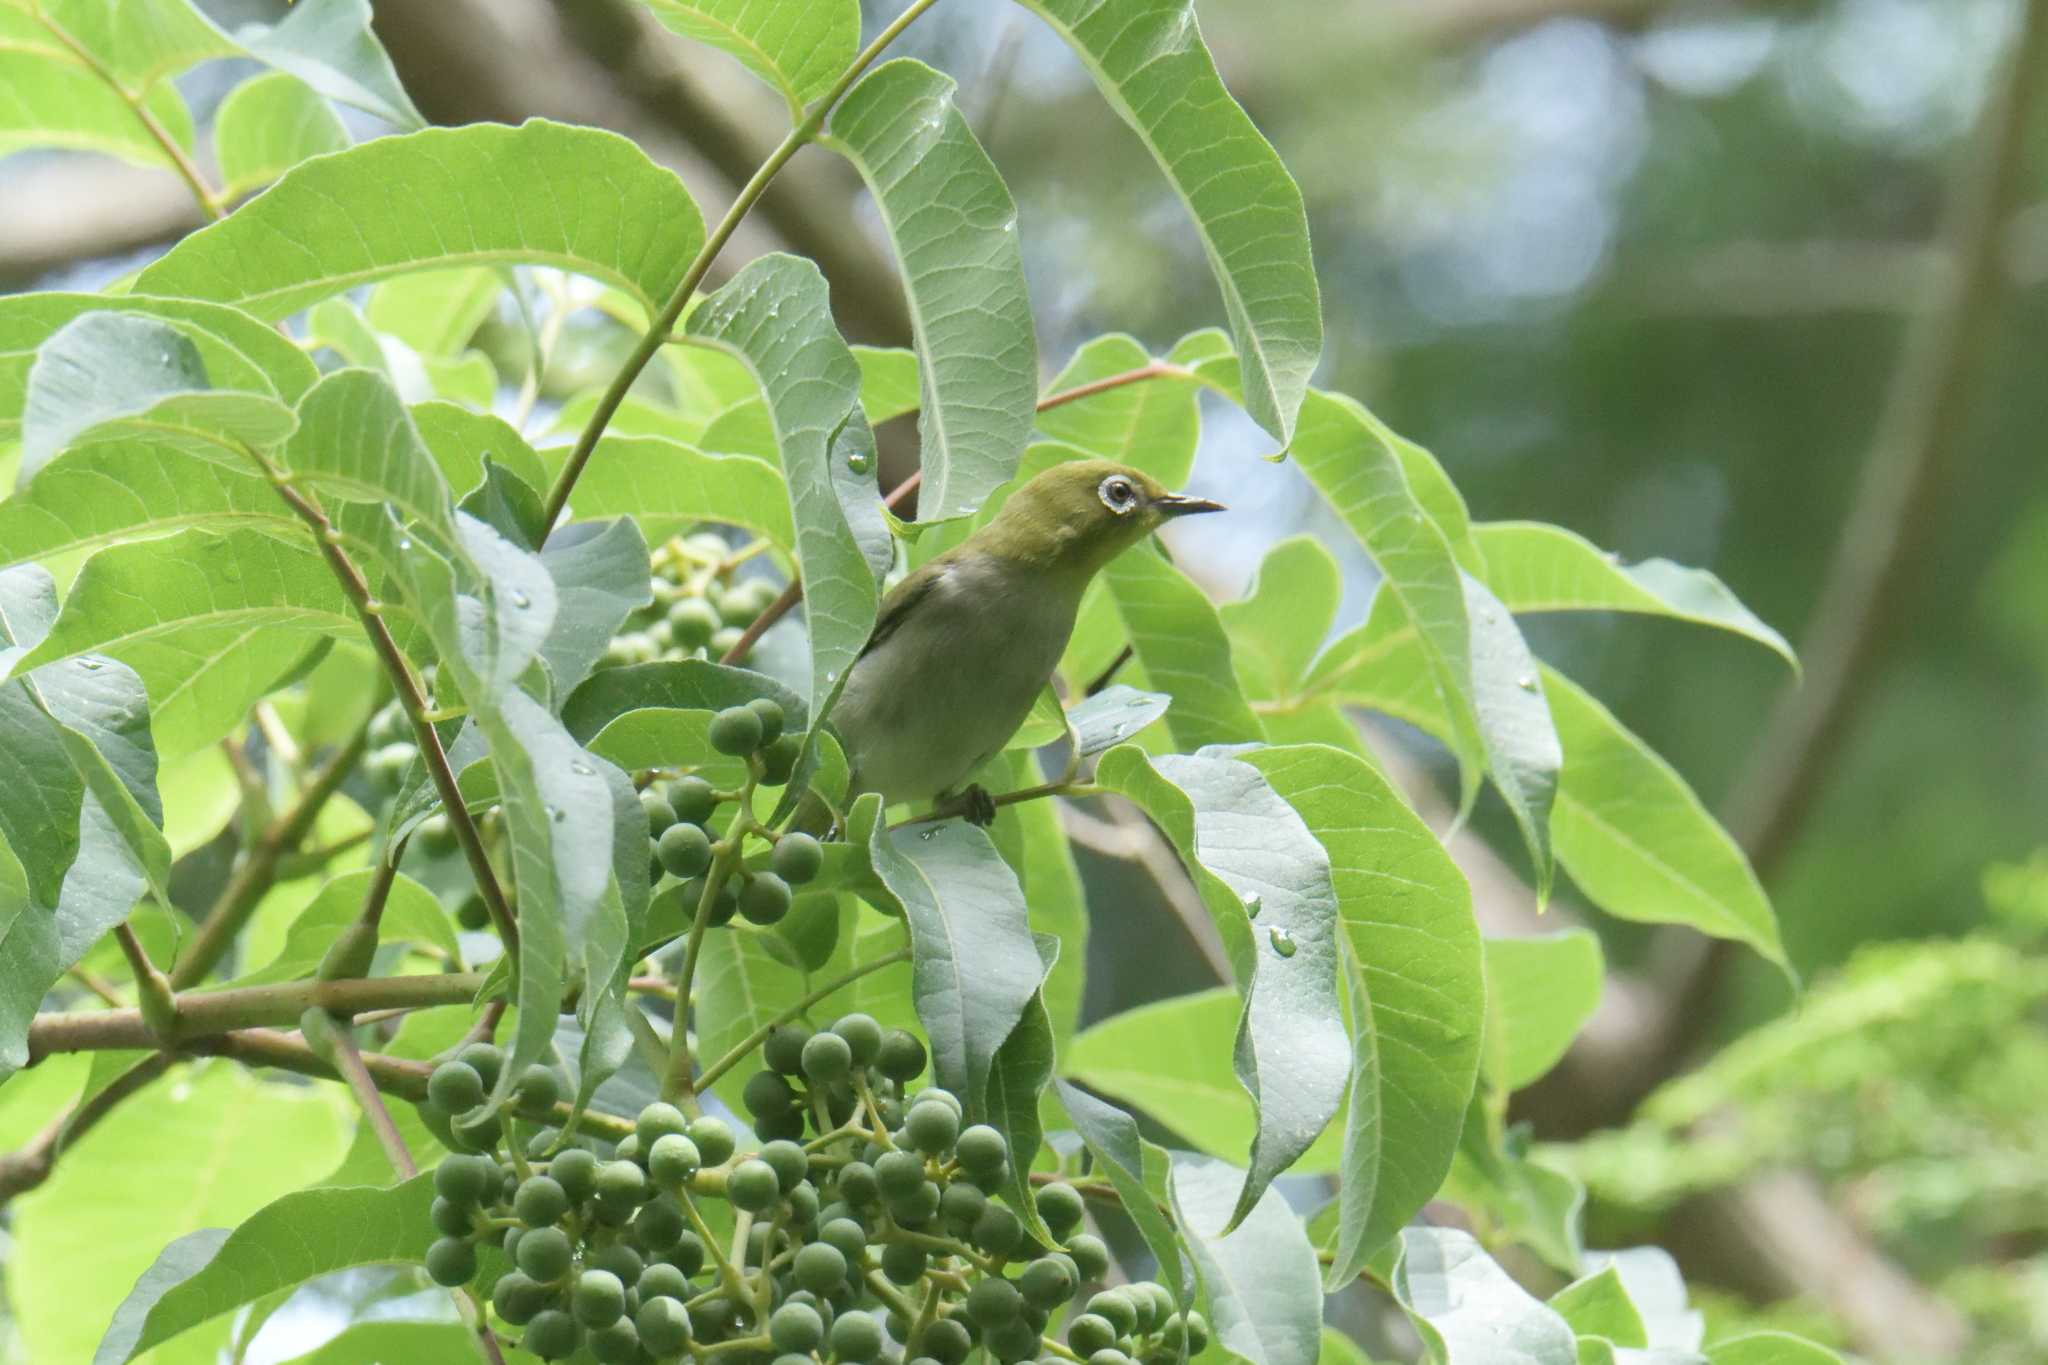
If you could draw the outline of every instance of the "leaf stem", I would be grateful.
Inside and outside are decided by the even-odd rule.
[[[740,861],[744,832],[751,817],[751,806],[756,780],[751,770],[738,798],[735,814],[705,879],[705,884],[693,921],[677,983],[669,1066],[662,1083],[663,1098],[694,1097],[698,1090],[692,1081],[689,1030],[694,978],[716,897]]]
[[[382,1096],[368,1070],[349,1027],[343,1023],[334,1030],[333,1049],[335,1063],[363,1111],[393,1167],[403,1179],[410,1179],[418,1173],[417,1165],[383,1100]]]
[[[831,110],[888,45],[937,0],[915,0],[862,50],[836,82],[790,130],[749,179],[695,257],[666,304],[650,322],[635,347],[604,392],[548,494],[543,511],[543,536],[559,521],[574,486],[630,388],[661,347],[669,342],[676,325],[723,247],[784,165],[819,132]]]
[[[906,946],[852,969],[810,992],[793,1004],[772,1017],[716,1061],[706,1066],[696,1080],[696,1088],[701,1092],[762,1044],[774,1029],[792,1021],[821,1001],[854,982],[896,963],[909,960],[912,952]]]

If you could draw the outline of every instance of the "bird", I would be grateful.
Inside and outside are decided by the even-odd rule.
[[[1016,489],[986,525],[905,577],[883,600],[872,635],[852,666],[829,720],[849,761],[849,798],[878,791],[886,804],[932,802],[941,810],[956,806],[976,825],[992,823],[996,808],[985,789],[962,785],[1016,733],[1058,665],[1074,628],[1084,590],[1101,569],[1174,518],[1226,510],[1220,502],[1170,491],[1148,473],[1114,461],[1092,459],[1056,463]]]

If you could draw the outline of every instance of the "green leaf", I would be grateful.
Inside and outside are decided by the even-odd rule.
[[[1039,986],[1027,1000],[1016,1026],[992,1058],[987,1087],[986,1120],[1005,1136],[1011,1153],[1002,1192],[1032,1236],[1050,1245],[1056,1242],[1037,1210],[1029,1177],[1042,1144],[1041,1098],[1055,1071],[1056,1049],[1053,1027],[1043,995],[1060,955],[1061,943],[1055,936],[1040,934],[1034,936],[1042,967]]]
[[[495,267],[474,266],[442,271],[425,271],[404,276],[402,281],[381,283],[371,289],[364,309],[365,320],[375,331],[397,338],[425,357],[452,357],[461,353],[496,305],[506,286],[500,271]]]
[[[650,602],[647,543],[629,518],[604,522],[580,522],[559,528],[541,551],[540,558],[554,582],[560,603],[554,624],[540,655],[548,668],[555,696],[562,699],[588,676],[630,614]]]
[[[313,363],[290,339],[236,309],[193,300],[153,298],[137,295],[38,293],[0,298],[0,446],[18,437],[32,370],[44,343],[83,314],[106,311],[155,318],[170,324],[197,348],[202,367],[215,388],[266,394],[288,408],[319,378]]]
[[[831,143],[849,157],[871,189],[897,256],[909,307],[920,380],[921,521],[938,521],[974,512],[994,489],[1013,476],[1033,422],[1037,379],[1035,336],[1018,240],[1016,206],[998,172],[954,103],[955,81],[914,60],[898,58],[871,71],[835,106],[830,123]]]
[[[1575,1281],[1551,1296],[1549,1306],[1564,1318],[1575,1333],[1581,1336],[1599,1336],[1620,1347],[1647,1347],[1649,1343],[1643,1321],[1614,1267],[1610,1265]]]
[[[1237,1168],[1214,1159],[1184,1156],[1173,1159],[1170,1182],[1172,1199],[1209,1301],[1215,1343],[1226,1355],[1252,1365],[1293,1365],[1316,1358],[1321,1327],[1322,1295],[1315,1253],[1302,1222],[1278,1192],[1267,1188],[1250,1212],[1234,1211],[1235,1192],[1246,1178]]]
[[[1533,1298],[1502,1270],[1469,1234],[1454,1229],[1421,1227],[1402,1230],[1399,1257],[1392,1280],[1393,1292],[1440,1365],[1577,1365],[1578,1355],[1573,1330],[1556,1312]]]
[[[874,426],[918,410],[922,398],[917,353],[906,348],[880,347],[857,344],[851,347],[861,371],[860,403],[869,423]]]
[[[1355,1277],[1366,1262],[1434,1193],[1451,1161],[1479,1064],[1484,1008],[1481,949],[1468,886],[1440,844],[1386,779],[1356,754],[1319,744],[1249,751],[1244,757],[1296,811],[1327,854],[1337,900],[1342,960],[1354,1012],[1363,1007],[1368,1018],[1352,1020],[1355,1043],[1339,1194],[1340,1232],[1328,1281],[1333,1288]]]
[[[1039,800],[1014,805],[1009,816],[1019,837],[1019,855],[1012,864],[1030,907],[1030,926],[1041,939],[1049,935],[1060,943],[1059,959],[1049,972],[1040,990],[1057,1047],[1064,1047],[1079,1022],[1085,985],[1089,918],[1086,893],[1055,801]],[[1030,755],[1015,752],[1010,756],[1010,773],[1015,789],[1037,784],[1045,775]]]
[[[300,0],[273,26],[250,24],[237,29],[234,36],[249,54],[281,71],[293,74],[327,98],[362,110],[400,128],[418,128],[425,122],[404,90],[371,26],[372,12],[369,0]]]
[[[320,1346],[280,1365],[360,1365],[366,1361],[454,1361],[474,1352],[475,1335],[459,1322],[392,1320],[357,1321]]]
[[[1190,475],[1200,434],[1199,389],[1184,380],[1157,378],[1145,382],[1117,385],[1053,406],[1037,416],[1036,428],[1045,439],[1138,467],[1170,488],[1180,488]],[[1086,342],[1051,382],[1047,392],[1059,394],[1155,364],[1153,356],[1135,339],[1122,334],[1111,334]]]
[[[1112,108],[1138,133],[1190,211],[1215,275],[1241,358],[1247,412],[1283,444],[1292,439],[1296,415],[1322,348],[1320,308],[1301,193],[1271,147],[1225,89],[1198,31],[1192,0],[1021,0],[1074,48]]]
[[[786,727],[794,733],[807,723],[803,700],[767,676],[698,659],[604,668],[575,689],[561,711],[570,733],[593,753],[629,770],[684,766],[718,785],[736,785],[744,777],[744,761],[717,754],[709,745],[708,728],[715,712],[766,696],[784,707]]]
[[[494,415],[469,411],[453,403],[436,401],[416,404],[410,409],[413,423],[455,497],[465,496],[483,484],[485,460],[495,463],[530,486],[543,489],[550,481],[550,472],[541,459],[509,424]]]
[[[22,425],[22,457],[18,478],[26,483],[67,445],[80,438],[107,439],[145,431],[198,455],[240,463],[239,443],[267,445],[290,433],[294,419],[270,394],[213,390],[197,345],[180,329],[141,313],[88,312],[63,325],[42,344],[29,373]]]
[[[1503,1128],[1504,1097],[1484,1084],[1474,1095],[1452,1166],[1437,1197],[1465,1208],[1497,1237],[1512,1238],[1566,1275],[1579,1274],[1584,1261],[1582,1226],[1586,1190],[1578,1180],[1529,1157],[1527,1130]]]
[[[1488,1030],[1491,1075],[1504,1091],[1518,1090],[1543,1076],[1561,1059],[1600,1001],[1604,967],[1598,936],[1585,929],[1572,929],[1544,937],[1490,938],[1485,941],[1485,974],[1491,1023]]]
[[[1066,711],[1066,719],[1075,748],[1083,757],[1104,751],[1134,736],[1167,712],[1175,699],[1164,693],[1142,691],[1123,684],[1113,684],[1082,700]]]
[[[1630,1300],[1641,1316],[1649,1347],[1691,1351],[1698,1350],[1704,1335],[1703,1314],[1689,1307],[1686,1286],[1675,1260],[1661,1248],[1646,1246],[1613,1251],[1587,1253],[1588,1268],[1611,1267],[1616,1272]]]
[[[1577,886],[1597,905],[1618,917],[1645,922],[1686,924],[1707,934],[1744,942],[1781,967],[1787,963],[1774,912],[1745,855],[1678,774],[1596,700],[1561,675],[1545,669],[1546,690],[1567,756],[1552,825],[1559,853]]]
[[[386,507],[413,532],[431,536],[437,551],[451,553],[457,540],[451,491],[413,424],[409,410],[383,376],[368,369],[342,369],[325,376],[300,400],[297,429],[279,453],[279,461],[297,483],[312,488],[324,499]]]
[[[657,542],[702,522],[722,522],[757,532],[782,550],[794,552],[796,545],[789,490],[777,467],[752,456],[709,454],[667,437],[606,435],[573,490],[570,507],[576,517],[633,516],[650,542]],[[559,465],[568,447],[546,450],[542,458]]]
[[[1706,1349],[1709,1365],[1842,1365],[1842,1358],[1834,1351],[1784,1332],[1764,1331],[1723,1340]]]
[[[1665,616],[1729,631],[1764,645],[1797,669],[1797,656],[1782,635],[1753,614],[1716,576],[1704,570],[1688,568],[1660,558],[1625,566],[1576,534],[1561,527],[1531,522],[1484,523],[1473,528],[1473,535],[1484,556],[1486,584],[1515,613],[1593,610],[1621,611]]]
[[[1341,600],[1342,586],[1336,561],[1315,537],[1304,533],[1279,542],[1267,552],[1245,597],[1222,605],[1217,610],[1231,643],[1231,656],[1243,692],[1252,699],[1268,701],[1291,697],[1326,639]]]
[[[1259,1121],[1235,1218],[1248,1213],[1272,1178],[1299,1158],[1338,1111],[1351,1067],[1352,1046],[1344,1028],[1338,982],[1341,933],[1330,858],[1299,815],[1246,758],[1209,753],[1149,758],[1129,745],[1109,751],[1098,765],[1097,783],[1140,804],[1179,850],[1222,934],[1246,1000],[1233,1058],[1239,1080],[1258,1108]]]
[[[331,108],[310,86],[290,74],[274,71],[241,83],[222,101],[215,115],[213,138],[222,181],[221,196],[230,202],[281,177],[286,171],[309,158],[349,147],[349,134]]]
[[[701,1063],[717,1060],[802,997],[809,981],[804,970],[777,935],[739,924],[706,935],[701,950],[694,1015],[698,1032],[698,1053]],[[758,1066],[745,1063],[728,1071],[713,1087],[720,1100],[736,1113],[745,1113],[740,1100],[742,1090]],[[697,906],[685,903],[682,908],[686,916],[693,917]]]
[[[1243,743],[1264,738],[1264,729],[1238,688],[1230,644],[1213,604],[1197,584],[1148,543],[1119,556],[1101,573],[1149,683],[1174,698],[1164,720],[1176,746],[1187,750],[1211,744]]]
[[[827,91],[855,57],[860,37],[861,15],[857,0],[642,0],[661,23],[677,33],[726,52],[784,95],[795,118],[801,116],[801,107]]]
[[[270,1294],[346,1267],[398,1261],[422,1261],[435,1232],[427,1210],[434,1197],[432,1174],[423,1174],[391,1188],[358,1187],[304,1189],[270,1203],[231,1231],[214,1227],[191,1233],[168,1245],[123,1301],[93,1357],[93,1365],[121,1365],[192,1327]]]
[[[1156,1281],[1169,1286],[1184,1309],[1190,1303],[1195,1289],[1193,1261],[1184,1258],[1181,1234],[1166,1211],[1170,1163],[1166,1150],[1142,1138],[1136,1122],[1122,1111],[1063,1081],[1055,1081],[1058,1099],[1095,1161],[1098,1173],[1108,1179],[1157,1262]]]
[[[189,4],[130,0],[94,4],[86,0],[48,0],[36,7],[11,2],[0,11],[0,145],[0,156],[22,148],[49,147],[102,152],[144,165],[169,166],[169,156],[126,97],[132,94],[182,152],[192,151],[192,116],[167,78],[209,57],[232,55],[234,50]]]
[[[271,321],[350,288],[420,269],[502,261],[550,265],[619,286],[651,313],[666,299],[703,242],[702,219],[682,183],[625,138],[597,130],[531,120],[515,128],[491,123],[434,129],[379,139],[301,165],[227,219],[185,238],[141,275],[138,289],[233,303]],[[309,220],[331,229],[310,239],[301,228]]]
[[[688,335],[736,356],[748,366],[767,399],[793,518],[809,628],[811,725],[821,723],[838,688],[872,632],[879,602],[876,580],[892,552],[873,478],[874,455],[841,449],[842,434],[865,421],[857,416],[858,366],[831,321],[827,283],[813,264],[788,255],[770,255],[752,262],[690,316]],[[880,544],[874,541],[870,527],[881,528]]]
[[[51,1181],[12,1204],[9,1298],[26,1359],[89,1362],[117,1307],[169,1242],[201,1228],[233,1227],[333,1166],[346,1145],[345,1101],[329,1086],[282,1085],[258,1080],[236,1064],[205,1062],[154,1088],[139,1102],[117,1106],[93,1131],[82,1161],[60,1162]],[[404,1222],[408,1236],[432,1229],[415,1218]]]
[[[909,925],[913,952],[913,988],[917,1011],[930,1043],[935,1079],[964,1099],[969,1112],[978,1117],[987,1112],[989,1074],[999,1049],[1015,1030],[1044,974],[1028,922],[1028,911],[1016,878],[983,831],[959,821],[930,824],[890,833],[873,802],[863,801],[850,819],[857,835],[862,810],[877,811],[866,840],[875,874]]]
[[[79,823],[86,790],[82,774],[67,761],[62,739],[25,679],[0,685],[0,802],[0,841],[15,850],[13,865],[24,877],[15,913],[32,897],[45,904],[54,904],[81,845]],[[30,565],[0,574],[0,659],[10,662],[29,651],[46,634],[55,615],[54,585],[48,574]]]
[[[237,987],[291,981],[312,975],[340,931],[361,915],[367,888],[377,873],[366,867],[333,877],[294,921],[277,956],[261,968],[235,979],[230,985]],[[381,943],[415,942],[430,945],[459,960],[460,953],[448,915],[427,887],[401,873],[394,877],[378,927]]]
[[[1343,1333],[1334,1328],[1325,1326],[1322,1333],[1317,1365],[1373,1365],[1371,1359],[1357,1343]]]

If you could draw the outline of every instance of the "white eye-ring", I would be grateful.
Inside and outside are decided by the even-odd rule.
[[[1130,480],[1120,475],[1112,475],[1102,481],[1098,488],[1098,497],[1117,516],[1127,515],[1135,509],[1139,501],[1137,493]]]

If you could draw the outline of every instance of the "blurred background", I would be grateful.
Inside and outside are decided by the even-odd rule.
[[[1713,570],[1806,656],[1803,692],[1763,650],[1664,621],[1601,617],[1530,621],[1531,642],[1669,759],[1753,852],[1808,992],[1799,998],[1762,962],[1578,911],[1568,886],[1539,926],[1504,819],[1487,807],[1455,842],[1493,933],[1591,923],[1612,967],[1605,1005],[1566,1064],[1517,1103],[1540,1151],[1587,1183],[1589,1244],[1670,1246],[1713,1316],[1786,1322],[1879,1359],[2048,1360],[2048,957],[2048,706],[2048,387],[2036,372],[2048,343],[2048,114],[2014,63],[2025,7],[2010,0],[1795,0],[1752,4],[1574,0],[1202,0],[1199,16],[1226,79],[1304,186],[1331,339],[1319,384],[1350,392],[1441,459],[1481,520],[1552,520],[1631,560],[1658,555]],[[1197,240],[1149,159],[1054,37],[1008,0],[947,0],[912,29],[903,49],[945,69],[1017,196],[1047,377],[1088,337],[1128,331],[1157,351],[1222,317]],[[435,122],[551,116],[617,128],[683,174],[711,218],[783,129],[780,104],[725,60],[667,37],[625,0],[379,0],[376,25],[416,103]],[[98,288],[195,223],[176,179],[92,158],[29,154],[0,161],[0,288]],[[813,148],[779,182],[720,267],[781,247],[819,259],[851,339],[898,344],[909,334],[874,216],[845,165]],[[1219,406],[1211,411],[1197,480],[1239,510],[1175,549],[1220,598],[1241,594],[1268,544],[1302,529],[1348,544],[1256,428]],[[1090,1015],[1211,984],[1199,951],[1136,958],[1134,943],[1157,943],[1165,898],[1141,866],[1105,854],[1088,862],[1095,916]],[[547,391],[566,396],[609,369],[624,337],[596,327],[555,356]],[[1452,790],[1441,759],[1403,734],[1371,736],[1428,800]],[[487,325],[477,344],[519,374],[523,331],[510,317]],[[1341,629],[1363,619],[1373,574],[1354,559]],[[275,18],[276,4],[206,3],[219,18]],[[884,442],[899,474],[914,457],[914,431]],[[212,79],[202,69],[186,92],[203,118]]]

